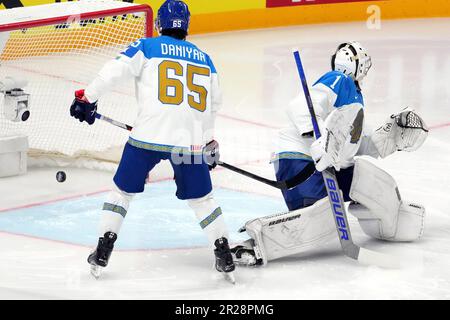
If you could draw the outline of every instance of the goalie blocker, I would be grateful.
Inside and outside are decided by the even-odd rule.
[[[424,225],[425,209],[422,205],[402,200],[396,183],[390,175],[372,163],[362,158],[356,158],[354,174],[349,196],[354,200],[349,206],[349,212],[357,218],[363,231],[368,235],[377,239],[389,241],[413,241],[419,239],[423,233]],[[256,219],[247,222],[241,231],[246,231],[251,238],[239,246],[232,249],[236,263],[247,265],[265,264],[269,261],[291,255],[303,253],[326,243],[331,240],[336,238],[336,231],[333,216],[329,214],[331,209],[327,197],[318,201],[311,206],[283,214],[269,216]]]

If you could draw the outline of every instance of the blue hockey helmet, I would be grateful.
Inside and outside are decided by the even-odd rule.
[[[182,1],[178,0],[166,0],[161,6],[158,11],[157,17],[155,21],[155,26],[160,34],[162,30],[171,29],[179,29],[185,31],[187,35],[190,19],[190,12],[188,8],[187,4]]]

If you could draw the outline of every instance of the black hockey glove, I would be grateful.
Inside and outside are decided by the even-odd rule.
[[[81,122],[86,121],[90,125],[94,124],[96,117],[95,119],[97,108],[97,102],[91,103],[84,98],[84,90],[79,90],[75,92],[75,98],[70,108],[70,115],[77,119]]]
[[[215,140],[211,140],[204,148],[204,156],[205,160],[208,165],[209,169],[210,170],[214,169],[219,161],[220,157],[219,149],[219,145],[217,141]]]

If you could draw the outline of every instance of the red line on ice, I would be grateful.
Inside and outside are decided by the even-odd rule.
[[[94,192],[83,194],[78,194],[59,198],[40,202],[33,203],[20,206],[2,209],[0,209],[0,213],[22,209],[38,206],[45,205],[61,201],[73,199],[78,198],[85,196],[90,196],[102,193],[109,191],[110,190],[100,190]]]
[[[56,79],[63,80],[67,82],[75,84],[80,85],[80,87],[85,87],[89,84],[84,82],[73,80],[63,76],[46,73],[35,70],[29,69],[29,68],[13,66],[12,68],[35,74],[37,74],[45,76]],[[268,124],[261,123],[249,120],[243,119],[220,113],[218,113],[217,117],[220,117],[231,120],[239,122],[253,125],[271,129],[279,129],[279,127],[272,126]],[[112,91],[115,93],[120,94],[131,97],[135,96],[128,93],[119,91],[117,89]]]
[[[82,197],[91,196],[108,192],[112,189],[105,189],[87,193],[83,193],[57,198],[50,200],[39,202],[32,203],[14,207],[8,208],[0,209],[0,213],[2,213],[16,210],[29,208],[39,206],[46,205],[62,201],[80,198]],[[150,183],[154,183],[172,180],[174,178],[172,177],[167,177],[151,180]],[[259,163],[264,160],[254,160],[238,164],[238,166],[248,165],[254,163]],[[224,170],[224,168],[216,168],[215,171],[220,171]],[[251,193],[253,192],[248,192]]]
[[[33,207],[43,205],[54,203],[61,201],[73,199],[100,194],[110,191],[110,189],[106,189],[84,194],[80,194],[68,196],[46,201],[35,203],[25,205],[11,208],[1,209],[0,213],[4,212],[11,211]],[[95,244],[91,246],[73,243],[61,240],[50,239],[31,235],[13,232],[5,231],[0,231],[0,234],[4,234],[21,237],[32,239],[36,239],[50,242],[74,246],[84,248],[92,248]],[[142,249],[119,249],[116,251],[129,252],[161,251],[183,251],[197,249],[203,249],[208,247],[206,246],[193,246],[195,247],[178,248]],[[256,192],[255,191],[241,190],[230,187],[222,186],[217,186],[220,188],[236,191],[240,191],[248,193],[261,195],[264,196],[270,196],[265,194]],[[254,160],[238,164],[238,166],[242,166],[256,163],[260,163],[265,160]],[[171,180],[174,178],[172,177],[166,177],[151,181],[150,183],[161,182]],[[216,171],[221,171],[226,169],[221,167],[214,170]]]
[[[430,127],[430,129],[438,129],[450,126],[450,122],[447,123],[446,123],[435,125]]]
[[[218,116],[223,118],[235,121],[253,125],[258,126],[265,128],[272,129],[280,129],[280,127],[278,127],[266,124],[253,121],[239,118],[223,114],[219,113]]]
[[[4,234],[4,235],[20,237],[45,241],[55,243],[73,246],[81,248],[87,248],[91,249],[97,244],[93,243],[92,245],[86,245],[60,240],[50,239],[37,236],[19,233],[6,231],[0,231],[0,234]],[[197,249],[204,249],[209,247],[207,246],[192,246],[194,247],[178,248],[168,248],[150,249],[152,248],[146,249],[145,248],[139,249],[117,249],[114,251],[121,252],[134,252],[157,251],[183,251]]]
[[[94,192],[88,193],[77,194],[58,198],[50,200],[39,202],[24,205],[20,206],[2,209],[0,209],[0,213],[22,209],[38,206],[50,204],[62,201],[68,200],[75,199],[87,196],[91,196],[103,193],[109,192],[111,189],[102,189],[104,190],[99,190]],[[160,182],[173,179],[173,178],[165,177],[167,178],[163,178],[152,181],[153,182]]]

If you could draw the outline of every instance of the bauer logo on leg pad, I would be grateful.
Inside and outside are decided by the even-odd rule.
[[[327,178],[326,180],[327,186],[332,204],[332,208],[340,234],[341,239],[349,240],[348,231],[348,227],[345,220],[342,210],[341,202],[339,199],[339,190],[337,189],[335,181],[333,179]]]

